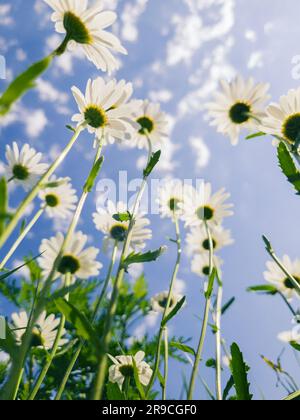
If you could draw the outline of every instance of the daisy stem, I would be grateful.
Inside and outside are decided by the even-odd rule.
[[[216,342],[216,393],[218,401],[222,401],[223,397],[222,396],[222,372],[221,359],[222,355],[221,334],[221,325],[222,307],[223,289],[222,285],[219,285],[218,290],[217,296],[216,317],[216,336],[215,334]]]
[[[295,318],[297,315],[296,311],[294,309],[287,299],[282,292],[278,291],[278,293],[281,297],[289,309]]]
[[[107,368],[107,354],[112,335],[111,334],[112,326],[117,307],[118,300],[120,289],[122,285],[125,273],[123,263],[125,259],[129,254],[135,221],[147,183],[149,175],[144,174],[143,180],[135,200],[128,229],[121,256],[118,270],[109,306],[104,324],[104,328],[102,340],[103,342],[103,347],[100,355],[98,368],[96,374],[92,396],[92,400],[101,400],[102,398],[105,379]],[[152,147],[150,139],[148,137],[148,156],[147,167],[151,159],[152,153]]]
[[[37,222],[42,215],[44,211],[44,207],[42,208],[41,208],[27,225],[23,231],[20,234],[0,264],[0,271],[4,268],[6,264],[15,252],[27,235],[31,230]]]
[[[169,349],[168,334],[168,330],[166,326],[164,329],[164,342],[165,346],[164,351],[164,358],[165,362],[164,371],[164,381],[162,399],[165,401],[167,398],[166,392],[167,392],[168,371],[169,364],[168,355]]]
[[[187,399],[189,400],[193,400],[194,391],[200,363],[201,362],[204,345],[206,336],[209,317],[211,302],[211,296],[207,296],[206,301],[203,320],[202,324],[202,328],[199,342],[196,355],[194,364],[191,376],[190,384]],[[210,230],[206,220],[205,222],[205,226],[207,233],[209,241],[209,276],[211,276],[213,272],[213,243]]]
[[[50,355],[48,355],[46,363],[43,368],[38,378],[37,379],[33,389],[28,398],[28,400],[34,400],[47,374],[56,355],[59,345],[64,329],[66,320],[65,316],[61,313],[61,319]],[[71,284],[72,276],[69,272],[65,277],[65,282],[64,286],[67,287]],[[66,295],[66,300],[68,300],[70,296]]]
[[[111,277],[116,258],[118,247],[117,242],[116,242],[113,249],[112,256],[105,282],[100,295],[97,301],[92,318],[92,324],[94,324],[101,306],[104,298],[107,292],[107,290]],[[68,380],[77,361],[86,342],[82,340],[69,365],[66,371],[55,398],[56,401],[60,400],[67,384]]]
[[[146,397],[147,398],[153,386],[159,371],[161,352],[162,343],[164,332],[165,327],[163,322],[167,315],[168,315],[172,297],[174,288],[178,273],[180,265],[182,252],[181,243],[181,237],[179,223],[178,219],[174,214],[174,221],[176,233],[177,253],[177,257],[172,277],[171,281],[166,305],[161,322],[160,330],[159,332],[156,353],[155,362],[152,376],[150,380],[149,384],[147,388]]]
[[[13,232],[24,214],[29,204],[35,199],[39,192],[42,185],[46,183],[60,165],[64,160],[72,148],[81,133],[85,127],[85,124],[78,126],[73,136],[68,144],[55,161],[49,168],[46,173],[42,176],[38,182],[28,194],[19,207],[8,225],[3,233],[0,238],[0,249],[1,249]]]

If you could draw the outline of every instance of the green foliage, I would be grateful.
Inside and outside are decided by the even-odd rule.
[[[53,58],[52,54],[44,59],[34,64],[28,69],[14,80],[0,98],[0,115],[3,116],[7,114],[11,108],[13,104],[23,96],[25,92],[35,87],[35,81],[48,67],[51,63]]]
[[[165,251],[167,249],[164,247],[162,247],[157,250],[153,251],[149,251],[146,253],[131,253],[123,262],[123,268],[127,271],[130,265],[134,264],[138,264],[156,261]]]
[[[183,297],[175,306],[169,314],[163,319],[162,323],[162,327],[166,326],[166,325],[170,320],[174,318],[183,306],[185,304],[186,298],[187,297]]]
[[[251,401],[253,396],[250,393],[250,385],[248,381],[248,373],[249,369],[244,361],[243,355],[240,350],[237,344],[234,343],[231,347],[231,363],[230,365],[237,395],[237,400],[244,401]]]
[[[282,171],[287,178],[289,182],[293,185],[298,194],[300,194],[300,173],[298,169],[296,167],[293,159],[290,152],[287,147],[283,142],[281,142],[278,147],[278,151],[277,149],[278,155],[279,165]]]
[[[214,284],[215,280],[217,276],[217,271],[214,267],[211,276],[210,274],[208,285],[207,292],[206,290],[205,296],[207,300],[211,298],[213,292]]]
[[[159,161],[161,156],[161,152],[160,150],[156,152],[152,154],[152,155],[146,169],[144,171],[144,176],[145,178],[149,176],[151,176],[150,175]]]
[[[0,179],[0,236],[1,236],[4,230],[5,226],[5,224],[8,214],[7,210],[8,206],[8,191],[6,179],[4,177]]]
[[[233,298],[232,298],[223,306],[221,312],[223,316],[232,306],[235,302],[236,300],[234,296]]]
[[[113,219],[119,222],[127,222],[131,220],[132,218],[132,216],[128,210],[126,213],[120,213],[113,215]]]
[[[266,133],[262,132],[258,132],[247,136],[246,139],[247,140],[251,140],[256,138],[261,137],[266,135]]]
[[[89,192],[91,192],[94,186],[94,184],[102,167],[104,161],[104,157],[102,155],[95,163],[84,186],[84,191],[88,193]]]
[[[194,356],[194,357],[196,356],[196,352],[193,348],[182,343],[178,342],[171,341],[170,344],[171,347],[174,347],[181,351],[185,353],[188,353]]]
[[[277,294],[278,292],[277,288],[271,285],[259,285],[257,286],[252,286],[247,289],[248,292],[252,292],[265,294],[273,296]]]

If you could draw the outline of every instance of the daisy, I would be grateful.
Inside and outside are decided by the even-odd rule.
[[[72,274],[72,279],[86,279],[98,275],[102,265],[98,262],[96,260],[99,250],[93,247],[85,248],[85,246],[89,238],[81,232],[77,232],[73,236],[62,258],[57,270],[54,280],[68,273]],[[39,263],[42,269],[43,276],[47,277],[50,273],[57,257],[61,249],[64,239],[64,235],[61,233],[57,233],[57,235],[49,239],[44,239],[41,244],[40,249],[41,256],[39,259]]]
[[[61,178],[57,180],[55,176],[50,179],[47,187],[40,192],[39,197],[42,201],[42,206],[44,206],[46,210],[47,215],[51,218],[61,218],[65,219],[71,216],[76,207],[75,205],[77,201],[76,191],[72,187],[70,182],[70,178]],[[53,186],[52,188],[51,183]]]
[[[259,122],[264,115],[264,104],[269,98],[268,92],[269,88],[269,84],[256,84],[252,78],[245,80],[239,76],[230,83],[224,80],[220,82],[222,90],[215,95],[215,102],[208,104],[209,113],[212,118],[212,125],[217,126],[217,131],[230,137],[232,145],[237,145],[239,140],[241,129],[245,128],[249,130],[257,128]]]
[[[153,146],[154,145],[161,145],[169,136],[169,124],[166,113],[162,112],[160,108],[160,104],[151,103],[147,100],[143,101],[138,101],[134,102],[135,108],[135,119],[138,124],[135,140],[131,145],[140,149],[148,147],[148,142],[147,138],[149,138]]]
[[[152,310],[155,312],[165,313],[164,312],[166,308],[168,299],[169,291],[164,291],[152,297],[151,302]],[[178,303],[182,300],[183,296],[179,294],[175,293],[173,293],[171,297],[170,306],[168,312],[169,313],[175,308]]]
[[[46,311],[44,311],[37,320],[34,328],[32,337],[31,346],[34,347],[44,348],[48,350],[52,349],[57,333],[57,329],[60,323],[60,319],[56,317],[52,314],[47,317]],[[20,345],[23,335],[24,335],[29,321],[27,313],[24,311],[19,313],[13,313],[11,317],[12,317],[14,333],[17,341]],[[69,341],[69,340],[61,338],[59,344],[60,348]],[[67,333],[63,330],[62,337]]]
[[[158,192],[158,197],[157,202],[159,205],[160,213],[163,218],[168,217],[173,219],[173,218],[182,216],[182,208],[180,208],[179,204],[183,204],[185,201],[185,197],[186,189],[182,181],[176,180],[166,180],[161,187]]]
[[[138,351],[135,356],[123,356],[125,355],[115,357],[108,355],[111,360],[113,364],[109,369],[109,381],[113,383],[117,383],[121,390],[125,379],[129,379],[129,380],[134,378],[134,361],[137,369],[140,382],[143,386],[147,386],[149,383],[153,372],[151,368],[143,359],[145,358],[145,353],[142,351]]]
[[[192,261],[192,265],[191,268],[192,272],[196,274],[201,277],[208,277],[209,275],[210,270],[209,263],[209,253],[203,253],[205,254],[201,254],[195,255]],[[221,267],[223,263],[223,262],[218,256],[214,255],[213,260],[214,265],[216,269],[220,272]]]
[[[266,112],[266,117],[262,121],[261,130],[266,133],[283,138],[292,145],[299,139],[300,131],[300,87],[296,90],[290,90],[286,96],[282,96],[279,101],[279,104],[273,103],[268,106]]]
[[[121,141],[133,139],[136,129],[140,126],[134,121],[133,112],[137,102],[128,102],[132,94],[133,90],[131,83],[127,83],[123,80],[120,81],[112,80],[107,83],[100,77],[94,80],[89,79],[86,87],[85,96],[76,86],[72,87],[73,95],[77,103],[80,113],[73,116],[72,120],[76,122],[80,125],[86,122],[88,125],[88,131],[96,136],[97,140],[101,139],[104,145],[111,144],[116,140]]]
[[[285,343],[300,343],[300,333],[299,329],[295,329],[291,331],[286,331],[279,334],[278,337],[279,340]]]
[[[11,148],[8,144],[6,147],[6,159],[8,164],[6,165],[5,170],[9,180],[13,180],[15,184],[23,186],[24,190],[29,190],[46,171],[49,165],[41,162],[42,158],[42,154],[37,152],[26,143],[20,150],[16,142],[14,142]]]
[[[116,206],[112,201],[108,201],[106,208],[100,207],[98,208],[96,213],[93,214],[93,218],[96,229],[103,233],[105,236],[105,241],[107,245],[112,242],[122,244],[125,240],[128,232],[129,222],[119,222],[115,220],[113,216],[127,213],[128,209],[126,205],[122,202],[118,202]],[[138,214],[136,217],[132,233],[131,247],[135,249],[143,249],[146,245],[146,241],[152,239],[152,233],[148,226],[150,225],[150,221],[142,214]]]
[[[296,296],[299,297],[292,282],[278,266],[275,262],[269,260],[266,264],[268,270],[264,272],[264,276],[265,280],[273,285],[282,293],[289,299],[291,299]],[[287,270],[295,279],[300,285],[300,258],[292,261],[288,255],[284,255],[282,259],[282,264]]]
[[[199,253],[208,252],[209,250],[209,240],[205,226],[198,226],[194,228],[188,234],[186,240],[187,245],[186,249],[189,256]],[[211,234],[214,251],[218,251],[224,247],[230,245],[234,242],[231,236],[231,231],[225,229],[221,226],[216,226],[211,229]]]
[[[111,50],[124,54],[128,54],[122,46],[118,38],[104,30],[116,21],[117,15],[111,11],[103,11],[103,0],[97,0],[93,6],[88,7],[88,0],[43,0],[55,11],[52,15],[52,21],[55,22],[55,28],[58,33],[66,33],[66,38],[61,48],[58,49],[57,53],[62,55],[67,45],[71,50],[79,46],[81,47],[89,61],[93,62],[97,68],[110,73],[120,66],[110,51]]]
[[[198,189],[191,188],[187,189],[186,199],[184,204],[179,203],[179,205],[183,211],[182,219],[185,221],[187,226],[200,226],[206,221],[211,226],[220,225],[225,217],[232,216],[233,214],[232,210],[233,204],[227,204],[226,201],[230,198],[230,194],[225,192],[225,188],[220,190],[214,194],[212,194],[212,187],[210,183],[202,183],[201,187]]]

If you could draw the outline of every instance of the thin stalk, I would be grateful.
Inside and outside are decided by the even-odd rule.
[[[44,211],[44,207],[40,208],[33,218],[27,225],[23,231],[20,234],[0,264],[0,271],[3,269],[9,260],[13,255],[17,249],[34,226],[42,215]]]
[[[123,264],[124,260],[129,254],[135,220],[138,211],[140,207],[141,201],[147,184],[148,176],[144,175],[142,183],[136,198],[132,212],[132,216],[129,225],[126,239],[125,240],[121,256],[118,270],[109,306],[104,325],[104,330],[102,339],[103,343],[103,347],[100,355],[98,368],[96,374],[92,396],[92,400],[101,400],[103,392],[104,384],[107,368],[107,354],[110,341],[111,341],[113,320],[116,312],[119,293],[123,282],[125,271]],[[148,162],[149,164],[152,154],[152,149],[151,142],[148,137]]]
[[[179,223],[178,218],[174,216],[174,221],[176,233],[177,253],[177,257],[172,277],[169,289],[169,292],[167,302],[164,313],[162,319],[158,337],[154,367],[152,376],[150,380],[149,384],[147,388],[146,397],[148,396],[153,386],[159,371],[161,352],[162,343],[164,332],[164,327],[163,322],[169,312],[170,305],[173,293],[175,282],[176,282],[181,260],[182,251],[181,244],[181,237]]]
[[[295,318],[297,315],[297,313],[287,299],[282,292],[278,291],[278,293],[281,297]]]
[[[60,341],[62,337],[66,321],[65,315],[61,314],[61,320],[59,325],[54,343],[50,354],[38,378],[37,379],[33,389],[28,398],[28,400],[34,400],[50,368],[58,350]],[[65,277],[65,287],[67,287],[71,284],[72,276],[69,272]],[[68,300],[70,296],[66,295],[66,300]]]
[[[223,397],[222,394],[222,370],[221,359],[222,355],[221,334],[221,325],[222,307],[223,289],[222,285],[219,285],[218,290],[217,298],[216,315],[216,336],[215,334],[216,342],[216,393],[218,401],[222,401]]]
[[[101,292],[96,304],[92,318],[92,325],[95,321],[104,298],[107,292],[108,287],[111,277],[116,258],[118,247],[116,242],[115,242],[113,250],[110,264],[104,285]],[[66,371],[58,390],[56,395],[55,400],[60,400],[62,396],[70,376],[77,361],[85,344],[85,340],[82,340],[77,350],[74,354]]]
[[[169,357],[169,349],[168,334],[168,330],[166,326],[164,329],[164,342],[165,346],[164,353],[164,363],[165,361],[164,368],[164,382],[162,399],[165,401],[167,398],[167,385],[168,377]]]
[[[43,310],[47,296],[51,287],[52,282],[64,252],[75,231],[77,226],[86,200],[88,195],[88,192],[84,190],[78,204],[61,249],[58,255],[51,271],[45,282],[30,323],[29,323],[23,338],[22,344],[19,351],[19,356],[12,367],[11,375],[5,387],[4,399],[9,400],[15,392],[17,386],[17,378],[19,377],[19,373],[24,365],[30,345],[32,330],[36,321]],[[96,156],[93,165],[97,162],[101,155],[102,149],[102,141],[97,150]],[[80,131],[82,131],[82,127]],[[43,182],[45,182],[44,178]]]
[[[8,225],[3,233],[0,238],[0,249],[1,249],[13,232],[17,226],[19,222],[23,216],[29,204],[35,199],[39,192],[42,185],[46,183],[60,165],[64,160],[72,148],[81,133],[85,127],[85,124],[78,126],[73,136],[68,144],[55,161],[49,168],[46,173],[42,176],[38,182],[28,194],[19,207]]]
[[[187,399],[189,400],[193,400],[194,391],[200,363],[202,359],[202,355],[206,336],[209,317],[211,302],[211,297],[207,296],[206,301],[203,320],[202,325],[201,333],[196,355],[194,364],[191,376],[190,384]],[[211,276],[213,269],[213,243],[210,230],[206,221],[205,222],[205,226],[207,233],[209,241],[209,276]]]

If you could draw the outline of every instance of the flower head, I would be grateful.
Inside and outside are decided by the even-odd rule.
[[[222,91],[215,94],[215,102],[208,104],[209,113],[212,118],[212,125],[217,126],[218,132],[229,136],[233,145],[238,143],[241,129],[244,128],[251,130],[257,128],[259,122],[264,115],[264,110],[263,105],[269,98],[268,92],[269,84],[256,84],[252,78],[245,80],[239,76],[229,84],[226,80],[221,81],[221,85]]]
[[[152,309],[155,313],[156,312],[164,313],[165,310],[167,305],[168,299],[169,291],[164,291],[152,297],[151,302]],[[178,303],[182,300],[183,296],[179,294],[175,293],[174,292],[171,296],[170,304],[168,312],[169,313],[173,310]]]
[[[117,15],[111,11],[103,11],[103,0],[97,0],[93,6],[88,7],[88,0],[43,0],[55,11],[52,15],[52,19],[55,23],[55,28],[58,33],[66,33],[66,38],[67,44],[70,49],[74,49],[76,46],[80,46],[89,60],[94,63],[97,68],[103,71],[111,72],[119,67],[117,61],[111,53],[110,50],[126,54],[127,52],[122,46],[118,38],[104,29],[110,26],[116,21]],[[64,52],[65,46],[62,51],[58,53]]]
[[[166,113],[162,112],[160,108],[160,104],[151,103],[147,100],[143,101],[133,101],[135,120],[138,125],[137,126],[136,134],[135,139],[131,144],[131,146],[140,148],[140,149],[148,147],[148,142],[147,137],[151,141],[152,145],[162,145],[169,136],[169,124]]]
[[[79,124],[88,123],[88,131],[94,134],[98,140],[102,140],[103,144],[111,144],[116,140],[120,141],[129,140],[133,138],[138,125],[134,120],[133,113],[135,106],[132,102],[128,103],[133,91],[131,83],[127,83],[123,80],[118,82],[116,80],[112,80],[107,83],[100,77],[94,80],[89,79],[86,88],[85,95],[76,87],[71,88],[80,113],[73,116],[72,120]]]
[[[209,240],[205,226],[201,225],[193,228],[188,234],[186,240],[186,249],[188,255],[200,254],[204,252],[209,252]],[[232,244],[233,241],[230,230],[226,230],[221,226],[215,226],[210,229],[211,233],[211,237],[214,251],[218,251],[224,247]]]
[[[185,201],[186,188],[182,181],[176,180],[166,180],[163,184],[161,188],[159,189],[157,202],[158,202],[160,209],[160,213],[163,218],[166,217],[172,218],[182,216],[183,209],[178,204],[184,205]]]
[[[65,219],[71,216],[76,207],[75,205],[77,201],[76,191],[72,187],[70,182],[70,178],[63,178],[57,179],[54,175],[50,180],[47,187],[40,191],[39,197],[42,201],[42,206],[45,206],[46,212],[51,219],[56,217]]]
[[[111,360],[113,364],[109,369],[109,381],[113,383],[117,383],[121,390],[125,379],[134,379],[134,361],[138,372],[139,379],[141,384],[145,386],[149,384],[153,372],[149,365],[144,361],[145,355],[144,351],[140,351],[134,356],[118,356],[114,357],[110,355],[108,355]]]
[[[36,347],[43,348],[47,350],[52,349],[57,333],[57,329],[60,323],[60,319],[56,317],[52,314],[48,316],[45,310],[37,320],[33,330],[31,345],[32,347]],[[21,312],[12,314],[13,327],[15,336],[18,343],[21,343],[22,338],[25,333],[29,320],[26,311]],[[61,347],[69,341],[67,339],[61,338],[59,342],[59,346]],[[62,338],[65,334],[67,332],[63,329]]]
[[[215,226],[221,224],[224,218],[233,215],[232,209],[233,205],[226,203],[231,194],[225,192],[224,188],[213,194],[211,184],[209,183],[202,183],[201,187],[197,190],[190,188],[187,191],[186,199],[183,206],[180,202],[179,205],[183,210],[183,214],[182,218],[186,223],[187,226],[199,226],[206,222],[211,226]]]
[[[208,277],[210,272],[210,268],[209,253],[203,253],[201,254],[196,254],[193,259],[191,268],[192,272],[196,274],[201,277]],[[216,269],[220,272],[221,267],[223,263],[223,262],[218,256],[214,255],[213,259],[213,263]]]
[[[48,165],[41,162],[42,158],[42,154],[37,152],[26,143],[20,150],[16,142],[14,142],[11,148],[8,144],[6,147],[6,158],[7,162],[6,171],[8,179],[12,179],[17,185],[21,185],[26,190],[30,189],[37,181],[46,171],[48,167]]]
[[[300,133],[300,87],[296,90],[290,90],[287,95],[281,97],[278,104],[273,103],[268,106],[266,112],[266,117],[262,119],[261,130],[266,133],[283,138],[292,145],[299,139]]]
[[[283,332],[278,335],[278,339],[284,343],[300,343],[300,332],[299,328],[295,328],[294,330],[288,331]]]
[[[282,293],[289,299],[291,299],[294,297],[299,297],[299,296],[292,282],[289,278],[280,268],[274,261],[268,261],[266,264],[268,270],[264,272],[264,276],[265,280],[273,285]],[[282,263],[287,270],[295,279],[300,285],[300,258],[293,261],[291,259],[288,255],[284,255],[282,259]]]
[[[88,238],[88,237],[81,232],[76,232],[68,245],[61,260],[54,278],[54,280],[68,273],[72,274],[72,279],[88,279],[93,276],[97,276],[102,266],[102,264],[95,260],[100,250],[93,247],[85,248]],[[47,277],[51,271],[54,263],[61,249],[64,239],[64,235],[58,232],[56,236],[49,239],[44,239],[41,244],[40,248],[41,256],[39,259],[39,263],[42,269],[44,277]]]
[[[123,222],[116,221],[113,216],[126,213],[128,209],[125,203],[119,202],[115,207],[114,202],[108,201],[106,208],[98,208],[97,212],[93,214],[93,218],[96,229],[104,234],[106,242],[118,243],[122,243],[126,240],[129,225],[129,221]],[[132,234],[131,247],[135,249],[144,249],[146,241],[152,238],[152,233],[148,226],[150,225],[150,221],[141,214],[136,215],[136,221],[133,228]]]

